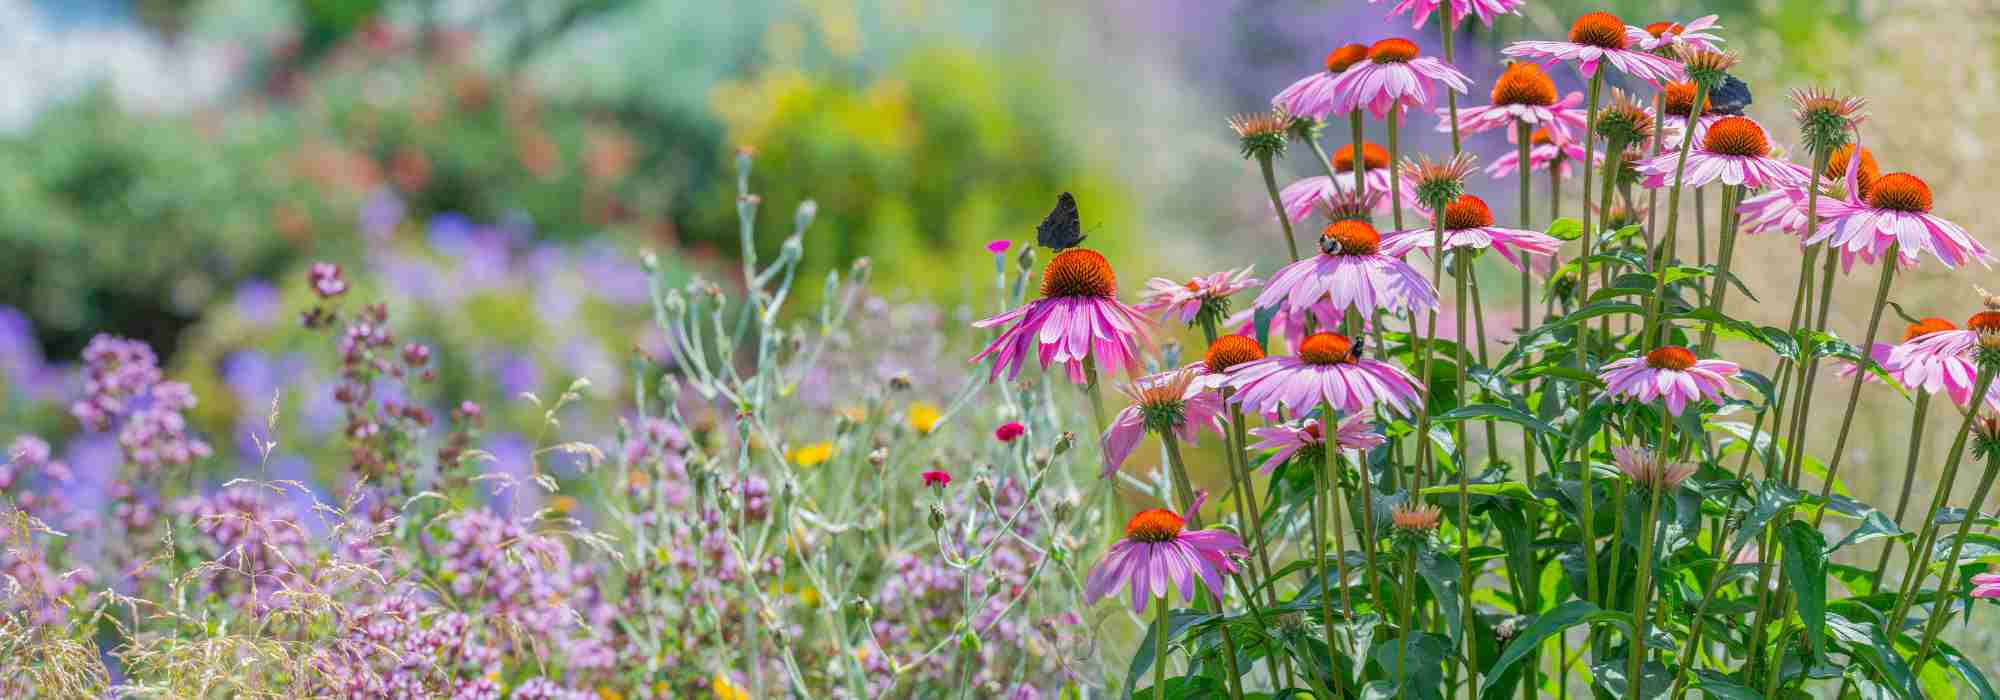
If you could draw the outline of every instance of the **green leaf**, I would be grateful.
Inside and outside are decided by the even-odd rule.
[[[1545,435],[1558,436],[1562,434],[1557,428],[1515,408],[1498,404],[1483,403],[1465,406],[1438,414],[1432,418],[1434,423],[1447,423],[1476,418],[1493,418],[1523,426]]]
[[[1282,309],[1280,305],[1255,309],[1253,317],[1255,337],[1260,347],[1269,348],[1269,330],[1272,322]]]
[[[1518,637],[1511,641],[1488,672],[1479,694],[1483,698],[1494,697],[1501,684],[1494,682],[1506,669],[1536,649],[1548,638],[1578,624],[1612,624],[1630,634],[1632,625],[1629,614],[1617,611],[1605,610],[1587,601],[1573,599],[1538,617]]]
[[[1795,505],[1801,498],[1800,493],[1783,482],[1772,479],[1767,479],[1759,485],[1757,501],[1743,522],[1732,542],[1732,549],[1739,548],[1761,533],[1767,524],[1781,513]]]
[[[1155,636],[1159,631],[1159,624],[1148,625],[1148,633],[1130,662],[1123,696],[1128,700],[1133,697],[1134,686],[1138,679],[1144,677],[1154,661]],[[1207,623],[1222,617],[1214,613],[1203,613],[1184,610],[1169,613],[1167,629],[1169,642],[1179,637],[1191,627]],[[1151,605],[1160,605],[1165,604],[1157,600]]]
[[[1866,625],[1855,622],[1837,613],[1828,612],[1825,616],[1826,630],[1847,646],[1850,654],[1874,671],[1878,679],[1884,681],[1884,687],[1902,698],[1923,697],[1915,678],[1908,666],[1881,631],[1881,623]]]
[[[1583,223],[1578,219],[1565,217],[1559,218],[1552,222],[1546,232],[1550,236],[1567,241],[1580,239],[1583,233]]]
[[[1937,654],[1949,667],[1958,672],[1974,690],[1980,700],[2000,700],[2000,695],[1996,695],[1995,690],[1976,663],[1969,660],[1954,647],[1942,640],[1935,640]]]
[[[1737,683],[1732,679],[1718,672],[1704,669],[1696,672],[1697,680],[1691,684],[1692,688],[1703,691],[1708,697],[1723,700],[1764,700],[1762,693]]]
[[[1454,649],[1462,648],[1464,637],[1460,585],[1460,571],[1457,560],[1438,556],[1434,551],[1426,550],[1417,557],[1417,569],[1446,618]]]
[[[1900,538],[1908,534],[1886,515],[1871,508],[1864,512],[1862,524],[1830,548],[1829,554],[1846,546],[1884,537]]]
[[[1790,521],[1780,533],[1784,543],[1783,557],[1785,572],[1797,597],[1797,611],[1806,630],[1809,650],[1815,660],[1824,648],[1825,626],[1826,580],[1824,573],[1826,552],[1823,534],[1804,521]]]
[[[1499,482],[1495,483],[1469,483],[1466,488],[1469,495],[1509,498],[1525,501],[1533,501],[1537,500],[1532,492],[1521,482]],[[1455,483],[1427,487],[1418,493],[1422,496],[1457,496],[1460,487]]]

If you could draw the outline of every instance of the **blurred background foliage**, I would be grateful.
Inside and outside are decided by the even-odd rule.
[[[1351,26],[1435,41],[1435,30],[1381,22],[1388,5],[1314,0],[940,2],[929,0],[0,0],[0,58],[17,98],[0,111],[0,366],[8,400],[0,424],[52,433],[73,428],[55,400],[75,387],[69,364],[92,334],[109,331],[151,341],[180,375],[235,397],[202,406],[203,430],[232,436],[268,415],[271,394],[283,387],[286,414],[307,417],[325,369],[296,327],[307,261],[340,261],[366,297],[390,300],[403,337],[439,345],[439,409],[463,397],[503,405],[520,391],[551,392],[582,375],[616,398],[633,348],[659,356],[628,278],[641,248],[656,250],[678,276],[728,280],[735,247],[733,153],[756,149],[762,255],[775,255],[800,200],[817,199],[797,308],[812,309],[823,275],[871,256],[879,291],[953,307],[989,285],[992,262],[980,246],[991,239],[1026,240],[1059,191],[1077,192],[1090,241],[1116,261],[1128,296],[1153,274],[1176,276],[1256,262],[1265,275],[1283,261],[1256,169],[1238,158],[1224,116],[1256,109],[1340,42],[1373,40]],[[1716,13],[1759,98],[1751,113],[1783,126],[1785,90],[1817,80],[1872,99],[1875,116],[1864,134],[1888,167],[1958,174],[1938,187],[1939,213],[1976,221],[1977,184],[1997,175],[1985,113],[2000,107],[1994,6],[1984,0],[1536,0],[1495,31],[1475,27],[1459,61],[1478,83],[1494,75],[1499,42],[1561,32],[1577,12],[1610,7],[1635,24]],[[1897,297],[1910,309],[1954,317],[1970,306],[1963,280],[1928,268],[1905,278]],[[1858,336],[1867,288],[1843,288],[1834,324]],[[1424,118],[1405,141],[1409,153],[1446,147]],[[1320,171],[1297,147],[1280,163],[1282,181]],[[1750,284],[1764,290],[1789,285],[1790,265],[1775,265]],[[1476,189],[1503,208],[1512,183],[1480,183]],[[591,425],[608,435],[617,409],[607,406]],[[1479,140],[1467,147],[1490,158],[1504,146]],[[1861,449],[1901,454],[1896,439]],[[1783,255],[1787,241],[1749,242]],[[494,429],[526,430],[533,416]]]

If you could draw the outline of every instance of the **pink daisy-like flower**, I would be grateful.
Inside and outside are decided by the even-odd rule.
[[[1101,371],[1113,374],[1139,368],[1139,347],[1147,341],[1148,317],[1117,299],[1114,270],[1100,253],[1075,247],[1054,255],[1045,268],[1041,285],[1042,297],[1015,309],[974,323],[978,329],[1011,324],[990,344],[970,360],[976,363],[991,355],[997,359],[988,378],[997,378],[1005,371],[1010,379],[1016,377],[1032,349],[1045,369],[1054,363],[1063,365],[1072,383],[1085,383],[1084,360],[1092,357]]]
[[[1877,342],[1870,347],[1869,356],[1874,364],[1881,367],[1899,382],[1907,386],[1919,387],[1928,392],[1935,393],[1944,388],[1941,375],[1953,374],[1948,371],[1938,371],[1937,364],[1930,362],[1910,362],[1916,358],[1907,356],[1901,359],[1893,370],[1890,366],[1890,359],[1899,343]],[[1900,343],[1907,343],[1933,333],[1956,330],[1956,326],[1946,319],[1934,317],[1927,317],[1907,325]],[[1860,369],[1860,362],[1840,361],[1835,369],[1837,376],[1851,379]],[[1969,374],[1967,383],[1956,399],[1970,394]],[[1916,367],[1917,382],[1910,381],[1912,375],[1904,371]],[[1864,381],[1875,381],[1876,377],[1871,373],[1863,378]],[[1965,358],[1968,368],[1971,359]]]
[[[1445,249],[1493,250],[1518,269],[1526,269],[1525,255],[1551,256],[1564,244],[1561,240],[1541,232],[1495,226],[1492,214],[1485,201],[1466,193],[1445,208],[1443,242]],[[1416,250],[1431,251],[1437,242],[1436,230],[1428,228],[1418,228],[1391,233],[1383,238],[1382,249],[1383,254],[1400,257]]]
[[[1224,404],[1219,395],[1205,390],[1205,385],[1195,381],[1203,373],[1195,368],[1183,368],[1139,378],[1119,388],[1133,403],[1119,412],[1102,437],[1103,475],[1108,476],[1117,470],[1146,434],[1170,432],[1183,442],[1196,444],[1201,427],[1206,427],[1222,435],[1220,418]]]
[[[1392,17],[1407,13],[1412,16],[1412,28],[1420,28],[1424,26],[1432,14],[1449,3],[1450,25],[1455,29],[1466,16],[1475,16],[1487,27],[1493,26],[1493,19],[1502,14],[1519,14],[1518,8],[1525,4],[1525,0],[1399,0],[1387,16]],[[1370,4],[1376,4],[1382,0],[1370,0]]]
[[[1332,213],[1347,211],[1364,214],[1380,214],[1390,211],[1388,195],[1392,175],[1387,150],[1376,144],[1363,142],[1362,182],[1366,188],[1365,197],[1355,183],[1353,150],[1349,145],[1338,148],[1329,158],[1336,180],[1323,175],[1303,178],[1288,185],[1280,191],[1280,202],[1293,223],[1304,221],[1318,208],[1323,207]],[[1414,203],[1414,194],[1406,190],[1403,194],[1406,207]]]
[[[1326,402],[1342,413],[1359,413],[1382,404],[1407,416],[1421,399],[1417,379],[1405,370],[1390,363],[1361,357],[1353,342],[1340,334],[1321,332],[1307,337],[1300,344],[1297,356],[1275,356],[1229,368],[1229,385],[1237,390],[1231,400],[1268,417],[1275,417],[1282,409],[1298,416]]]
[[[1895,244],[1902,266],[1910,268],[1919,262],[1923,253],[1929,253],[1950,269],[1973,259],[1990,268],[1993,259],[1988,249],[1957,224],[1931,214],[1932,198],[1930,189],[1924,181],[1908,173],[1890,173],[1877,178],[1871,183],[1865,200],[1839,199],[1821,203],[1822,224],[1806,244],[1826,243],[1832,248],[1878,261]]]
[[[1718,181],[1725,185],[1767,188],[1803,187],[1811,176],[1811,172],[1802,166],[1770,156],[1771,146],[1762,127],[1748,117],[1728,116],[1711,124],[1687,156],[1682,185],[1700,187]],[[1648,188],[1666,186],[1679,166],[1679,153],[1667,152],[1642,161],[1636,167]]]
[[[1368,47],[1361,44],[1350,44],[1335,49],[1328,54],[1325,61],[1325,70],[1308,75],[1292,83],[1272,99],[1272,104],[1291,116],[1318,119],[1323,119],[1334,112],[1334,82],[1337,77],[1350,68],[1368,58]]]
[[[1800,188],[1779,188],[1745,198],[1736,210],[1741,217],[1739,230],[1745,234],[1754,235],[1770,231],[1774,231],[1797,235],[1804,230],[1806,221],[1806,191]]]
[[[1509,143],[1515,143],[1514,125],[1525,124],[1547,129],[1555,139],[1569,140],[1572,133],[1586,128],[1587,113],[1580,108],[1585,98],[1580,91],[1559,99],[1555,83],[1538,64],[1527,62],[1516,62],[1508,66],[1496,80],[1491,92],[1491,105],[1460,107],[1456,115],[1461,133],[1474,134],[1497,129],[1506,129]],[[1452,125],[1450,111],[1441,109],[1436,112],[1439,118],[1436,131],[1449,134]]]
[[[1680,143],[1687,123],[1687,116],[1693,109],[1693,102],[1699,91],[1694,83],[1687,81],[1672,81],[1662,86],[1663,99],[1658,112],[1651,115],[1659,126],[1659,140],[1670,150],[1676,149]],[[1701,112],[1696,121],[1695,138],[1699,140],[1705,136],[1707,128],[1728,115],[1712,112],[1712,101],[1705,100]]]
[[[1646,51],[1632,49],[1626,33],[1627,26],[1615,15],[1604,12],[1592,12],[1577,18],[1568,35],[1568,41],[1526,41],[1516,42],[1503,49],[1503,54],[1515,57],[1541,59],[1547,64],[1563,61],[1575,61],[1580,74],[1587,79],[1595,75],[1600,62],[1608,62],[1618,71],[1656,85],[1681,78],[1684,74],[1681,64]]]
[[[1236,559],[1247,556],[1248,550],[1237,535],[1222,529],[1186,530],[1186,522],[1205,500],[1204,492],[1181,515],[1165,509],[1148,509],[1135,514],[1128,522],[1125,537],[1113,545],[1087,575],[1085,586],[1087,602],[1093,603],[1123,587],[1128,589],[1134,613],[1143,612],[1150,598],[1167,598],[1175,584],[1180,588],[1184,602],[1192,602],[1197,576],[1220,604],[1220,591],[1225,590],[1221,576],[1237,570]]]
[[[1391,38],[1378,41],[1368,49],[1368,62],[1354,65],[1335,78],[1331,86],[1334,112],[1345,113],[1364,107],[1378,119],[1386,117],[1392,108],[1401,113],[1412,107],[1425,107],[1431,102],[1433,81],[1462,94],[1470,87],[1470,79],[1438,58],[1419,56],[1418,45],[1406,39]]]
[[[1894,346],[1882,364],[1884,369],[1907,386],[1916,387],[1933,394],[1944,393],[1958,406],[1970,405],[1972,391],[1976,388],[1978,331],[1940,328]],[[1988,390],[1986,404],[2000,410],[2000,382]]]
[[[1740,372],[1737,364],[1722,360],[1698,360],[1688,348],[1677,346],[1663,346],[1641,357],[1623,358],[1606,364],[1598,377],[1606,386],[1606,392],[1612,396],[1646,402],[1663,398],[1670,413],[1678,417],[1688,404],[1706,399],[1720,401],[1723,396],[1734,396],[1727,379]]]
[[[1580,161],[1584,156],[1581,144],[1573,140],[1558,141],[1547,129],[1538,129],[1531,133],[1530,166],[1531,171],[1545,171],[1552,166],[1558,168],[1559,176],[1565,179],[1572,177],[1574,163]],[[1495,158],[1484,171],[1496,180],[1513,176],[1519,166],[1518,150],[1510,149]],[[1601,153],[1596,158],[1601,161]]]
[[[1707,30],[1721,28],[1717,25],[1718,15],[1710,14],[1683,24],[1671,22],[1657,22],[1642,28],[1627,25],[1625,31],[1628,45],[1647,51],[1655,51],[1669,48],[1677,44],[1686,44],[1693,48],[1709,51],[1721,50],[1717,45],[1725,40]]]
[[[1258,441],[1248,447],[1255,450],[1276,450],[1260,467],[1260,471],[1268,472],[1303,451],[1310,453],[1323,449],[1324,441],[1320,421],[1309,418],[1302,421],[1249,429],[1249,435]],[[1335,437],[1337,446],[1346,450],[1367,450],[1385,443],[1385,438],[1374,431],[1363,414],[1355,413],[1342,418]]]
[[[1611,449],[1614,463],[1629,479],[1638,484],[1649,487],[1659,487],[1670,491],[1678,487],[1683,480],[1695,471],[1694,466],[1684,463],[1670,462],[1657,452],[1643,447],[1619,446]]]
[[[1380,234],[1366,222],[1354,220],[1334,221],[1324,229],[1319,243],[1321,253],[1290,264],[1278,271],[1255,301],[1256,308],[1280,307],[1283,314],[1302,314],[1322,300],[1330,300],[1338,314],[1353,309],[1368,317],[1379,309],[1395,312],[1431,311],[1437,307],[1436,291],[1422,274],[1400,259],[1380,252]]]
[[[1148,280],[1145,291],[1146,299],[1134,308],[1147,313],[1162,312],[1162,320],[1176,320],[1186,323],[1194,323],[1205,306],[1218,312],[1226,308],[1226,299],[1235,293],[1261,285],[1261,280],[1249,277],[1252,267],[1246,267],[1232,271],[1227,270],[1196,277],[1184,283],[1158,277]]]
[[[1971,596],[1977,598],[2000,598],[2000,574],[1992,573],[1982,573],[1971,576],[1971,581],[1974,585]]]

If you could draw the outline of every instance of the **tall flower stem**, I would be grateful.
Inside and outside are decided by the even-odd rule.
[[[1922,669],[1934,645],[1938,634],[1946,620],[1952,617],[1949,611],[1951,601],[1957,594],[1959,586],[1958,561],[1973,522],[1978,519],[1995,480],[1996,472],[2000,472],[2000,449],[1987,454],[1987,464],[1964,516],[1960,520],[1950,553],[1944,560],[1944,569],[1935,602],[1916,655],[1911,660],[1912,669]],[[1978,409],[1976,404],[1973,410],[1975,415]]]
[[[1267,190],[1283,232],[1290,259],[1296,263],[1300,257],[1292,225],[1282,203],[1271,156],[1266,153],[1259,153],[1257,159]],[[1313,148],[1318,151],[1317,142]]]
[[[1736,208],[1740,203],[1743,190],[1741,186],[1724,185],[1721,190],[1721,222],[1719,226],[1720,240],[1718,254],[1717,271],[1711,282],[1712,292],[1709,296],[1707,308],[1719,314],[1723,312],[1726,298],[1730,285],[1729,280],[1739,218]],[[1716,338],[1714,321],[1710,320],[1705,324],[1700,343],[1700,353],[1705,354],[1712,352]]]
[[[1593,476],[1589,458],[1588,435],[1572,445],[1579,455],[1581,490],[1579,542],[1584,556],[1587,600],[1600,603],[1604,601],[1598,579],[1595,541]],[[1582,163],[1583,203],[1583,256],[1579,261],[1581,267],[1576,284],[1578,300],[1588,299],[1590,242],[1594,238],[1588,214],[1592,165],[1592,149],[1603,75],[1601,70],[1593,74],[1588,91],[1588,103]],[[1590,372],[1586,327],[1579,323],[1575,339],[1577,371]],[[1579,383],[1577,405],[1586,407],[1589,402],[1590,384]]]
[[[1456,18],[1450,6],[1446,6],[1437,13],[1441,35],[1443,56],[1446,64],[1454,63],[1454,39]],[[1456,100],[1456,91],[1446,88],[1444,92],[1446,97],[1452,146],[1452,154],[1456,156],[1462,151],[1460,128],[1458,120],[1458,110]]]
[[[1642,671],[1646,653],[1652,583],[1651,578],[1654,562],[1655,531],[1659,526],[1659,513],[1662,492],[1666,490],[1665,475],[1668,461],[1673,459],[1669,446],[1672,426],[1671,415],[1662,410],[1661,430],[1656,455],[1659,461],[1654,483],[1648,484],[1649,498],[1648,513],[1642,525],[1632,610],[1634,621],[1634,633],[1628,653],[1626,677],[1628,691],[1641,688]]]
[[[1906,485],[1899,495],[1894,520],[1899,525],[1903,523],[1912,490],[1906,486],[1916,483],[1915,477],[1922,445],[1928,405],[1932,397],[1931,393],[1919,389],[1913,410],[1905,477],[1900,483]],[[1885,542],[1880,559],[1870,579],[1870,594],[1878,593],[1890,559],[1895,549],[1892,543]]]
[[[1093,357],[1087,357],[1083,360],[1086,383],[1083,389],[1093,420],[1095,431],[1093,435],[1101,438],[1105,433],[1108,424],[1103,409],[1100,375]],[[1118,522],[1119,502],[1116,480],[1111,478],[1098,479],[1103,505],[1103,517],[1111,541],[1122,535],[1122,530]]]
[[[1395,170],[1397,164],[1401,162],[1399,136],[1399,122],[1400,110],[1393,108],[1388,111],[1386,119],[1387,144],[1390,167],[1390,196],[1392,211],[1392,224],[1395,230],[1403,230],[1403,210],[1401,198],[1401,178]],[[1362,180],[1366,165],[1360,158],[1360,153],[1357,147],[1357,158],[1354,165],[1357,181]]]
[[[1977,414],[1975,409],[1967,412],[1951,446],[1931,504],[1923,520],[1924,525],[1917,542],[1912,548],[1912,556],[1895,605],[1888,619],[1890,630],[1901,630],[1906,620],[1909,608],[1927,573],[1938,527],[1934,522],[1955,481],[1957,469],[1966,450],[1967,439]],[[1994,369],[1981,365],[1972,397],[1984,397],[1994,381]],[[1968,513],[1967,520],[1976,519],[1973,514]]]
[[[1879,326],[1896,270],[1899,266],[1900,246],[1892,242],[1881,261],[1881,274],[1867,329],[1865,342],[1860,346],[1860,353],[1847,404],[1820,494],[1822,501],[1830,494],[1843,461],[1843,452],[1858,406],[1862,386],[1873,363],[1870,350],[1879,336]],[[1816,528],[1824,517],[1825,508],[1815,512],[1813,524]],[[1978,401],[1984,398],[1982,393],[1975,397],[1975,414]]]
[[[1358,108],[1349,113],[1352,160],[1354,164],[1354,176],[1356,193],[1364,200],[1368,187],[1365,176],[1366,168],[1364,153],[1364,127],[1362,111]]]
[[[1705,268],[1708,264],[1708,241],[1706,235],[1706,186],[1696,186],[1694,193],[1694,220],[1696,229],[1697,265]],[[1706,304],[1707,298],[1707,288],[1697,283],[1695,290],[1701,303]],[[1689,132],[1691,137],[1693,122],[1690,122]]]
[[[1321,474],[1326,481],[1322,486],[1325,494],[1330,500],[1330,521],[1327,526],[1332,529],[1335,548],[1333,554],[1345,618],[1351,619],[1354,613],[1347,583],[1349,577],[1345,565],[1344,524],[1342,512],[1342,479],[1336,465],[1337,443],[1333,437],[1338,418],[1331,405],[1327,403],[1322,406],[1322,433],[1325,438],[1322,454]],[[1329,632],[1329,643],[1333,636]]]
[[[1196,496],[1178,445],[1178,439],[1170,432],[1160,432],[1158,436],[1164,451],[1178,500],[1189,509],[1189,523],[1195,529],[1203,528],[1203,519],[1198,509],[1193,508]],[[1240,677],[1236,667],[1237,649],[1231,632],[1225,628],[1222,632],[1226,663],[1228,669],[1230,693],[1233,700],[1241,700]],[[1198,607],[1204,606],[1207,600],[1197,597]],[[1219,600],[1223,591],[1212,591]]]
[[[1458,481],[1457,526],[1459,537],[1460,586],[1463,600],[1453,602],[1461,605],[1460,620],[1470,620],[1473,611],[1472,592],[1474,581],[1470,555],[1469,480],[1471,467],[1465,437],[1465,421],[1454,422],[1454,442],[1459,455],[1455,465]],[[1454,363],[1456,374],[1455,381],[1462,398],[1467,389],[1467,362],[1471,359],[1463,347],[1468,337],[1467,326],[1468,289],[1471,276],[1471,260],[1463,250],[1451,253],[1456,280],[1454,305],[1458,351]],[[1465,642],[1465,653],[1468,682],[1474,685],[1478,675],[1474,635],[1463,635]],[[1440,246],[1435,253],[1441,257],[1446,252]],[[1490,441],[1493,432],[1489,429],[1487,433]]]
[[[1167,696],[1164,683],[1168,658],[1168,637],[1170,622],[1170,613],[1167,596],[1155,597],[1154,606],[1157,610],[1154,637],[1153,700],[1165,700]]]
[[[1679,207],[1687,161],[1693,140],[1691,127],[1684,130],[1684,136],[1678,152],[1674,178],[1668,195],[1666,231],[1661,245],[1662,269],[1667,261],[1671,261],[1676,247],[1676,237],[1679,219]],[[1666,275],[1663,270],[1656,276],[1654,290],[1649,302],[1644,331],[1640,339],[1640,347],[1648,347],[1660,344],[1664,338],[1663,334],[1656,337],[1664,304]],[[1698,84],[1695,98],[1687,122],[1690,126],[1695,124],[1701,107],[1707,99],[1707,89]]]
[[[1310,514],[1311,539],[1314,553],[1321,611],[1325,621],[1327,651],[1331,658],[1340,658],[1337,654],[1333,605],[1329,586],[1338,585],[1343,599],[1344,609],[1351,613],[1351,605],[1347,604],[1344,569],[1344,563],[1340,568],[1340,580],[1336,581],[1328,575],[1324,523],[1327,494],[1323,484],[1319,483],[1323,475],[1324,469],[1312,469],[1315,477]],[[1340,674],[1334,672],[1334,691],[1340,692],[1344,684]]]

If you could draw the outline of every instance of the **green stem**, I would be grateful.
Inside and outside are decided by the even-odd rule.
[[[1735,210],[1739,204],[1743,190],[1741,186],[1724,185],[1721,192],[1721,205],[1720,241],[1716,276],[1710,281],[1714,291],[1710,294],[1708,308],[1718,314],[1723,312],[1726,297],[1730,286],[1728,280],[1730,273],[1739,217]],[[1700,353],[1705,355],[1713,351],[1715,339],[1715,322],[1711,320],[1705,324],[1700,344]]]
[[[1977,414],[1977,407],[1966,413],[1948,453],[1947,460],[1931,505],[1923,521],[1924,525],[1900,591],[1896,605],[1888,619],[1891,623],[1887,629],[1896,634],[1903,628],[1911,602],[1926,577],[1937,530],[1936,517],[1955,480],[1956,472],[1964,453],[1968,436]],[[1981,365],[1972,395],[1977,401],[1984,397],[1994,381],[1994,369]],[[1975,517],[1968,512],[1968,519]]]
[[[1937,597],[1916,655],[1911,662],[1911,669],[1922,669],[1932,649],[1945,620],[1950,619],[1950,601],[1958,593],[1959,558],[1973,522],[1978,519],[1995,479],[1996,472],[2000,472],[2000,449],[1987,454],[1987,464],[1967,510],[1959,523],[1950,554],[1945,560]]]
[[[1297,262],[1300,258],[1292,225],[1283,206],[1275,176],[1272,160],[1269,154],[1259,154],[1258,161],[1268,193],[1283,231],[1288,252],[1292,261]],[[1317,153],[1318,146],[1315,142],[1314,147]]]
[[[1354,173],[1355,189],[1361,200],[1365,202],[1368,187],[1365,176],[1366,167],[1365,163],[1363,134],[1364,128],[1362,111],[1357,109],[1350,112],[1350,122],[1352,157],[1355,169]],[[1392,159],[1391,165],[1392,175],[1395,165]]]
[[[1892,243],[1888,248],[1881,262],[1882,269],[1864,343],[1859,349],[1859,358],[1847,405],[1820,495],[1823,501],[1830,493],[1836,481],[1839,469],[1843,462],[1844,448],[1857,411],[1861,388],[1874,364],[1870,351],[1879,335],[1879,326],[1896,269],[1899,265],[1899,245]],[[1816,528],[1824,516],[1823,508],[1815,512],[1813,524]],[[1974,401],[1975,411],[1983,395],[1976,395]]]
[[[1650,497],[1648,513],[1641,532],[1639,554],[1632,608],[1635,631],[1628,654],[1626,679],[1628,692],[1641,689],[1642,670],[1646,654],[1651,590],[1651,576],[1654,565],[1655,530],[1658,526],[1661,495],[1668,486],[1658,481],[1663,479],[1666,465],[1673,457],[1669,447],[1672,424],[1670,415],[1663,411],[1657,457],[1660,461],[1661,470],[1654,483],[1647,485]]]
[[[1390,109],[1387,115],[1386,124],[1389,156],[1390,182],[1390,195],[1392,211],[1392,222],[1394,230],[1403,230],[1403,209],[1400,195],[1401,189],[1401,178],[1395,170],[1400,167],[1399,114],[1398,109]],[[1365,162],[1359,157],[1358,149],[1354,167],[1357,181],[1362,180],[1366,170]]]
[[[1156,625],[1154,632],[1154,657],[1153,692],[1154,700],[1165,700],[1167,696],[1164,683],[1168,656],[1168,638],[1170,622],[1170,615],[1168,600],[1164,595],[1155,599],[1155,606],[1157,610]]]
[[[1927,410],[1931,397],[1931,393],[1919,389],[1915,404],[1909,436],[1909,444],[1904,480],[1898,483],[1905,485],[1900,491],[1894,520],[1899,526],[1903,523],[1913,489],[1908,486],[1916,483],[1916,472],[1924,434]],[[1880,559],[1869,581],[1871,595],[1880,592],[1882,579],[1886,572],[1889,561],[1895,549],[1892,542],[1885,541]]]
[[[1678,152],[1674,178],[1668,197],[1666,230],[1661,246],[1662,267],[1672,260],[1676,246],[1676,238],[1679,219],[1679,206],[1686,166],[1693,139],[1692,133],[1702,105],[1707,101],[1707,89],[1698,85],[1697,92],[1686,123],[1691,126],[1684,130],[1684,138]],[[1641,347],[1648,347],[1664,344],[1665,335],[1659,328],[1661,314],[1664,304],[1665,274],[1656,275],[1654,291],[1649,302],[1644,331],[1641,337]]]
[[[1460,620],[1471,620],[1472,610],[1473,571],[1470,558],[1469,483],[1470,472],[1469,453],[1465,437],[1465,421],[1456,421],[1454,425],[1454,441],[1458,456],[1455,466],[1457,472],[1459,501],[1457,511],[1462,600],[1452,602],[1461,605]],[[1458,350],[1454,359],[1456,385],[1462,398],[1467,386],[1467,363],[1471,359],[1464,348],[1467,337],[1468,288],[1471,275],[1470,259],[1461,251],[1452,254],[1456,280],[1454,305]],[[1475,635],[1464,634],[1467,681],[1474,686],[1478,677]],[[1441,247],[1435,253],[1441,257],[1445,252]],[[1488,436],[1490,441],[1493,432],[1489,429]],[[1444,10],[1440,15],[1450,14]]]

